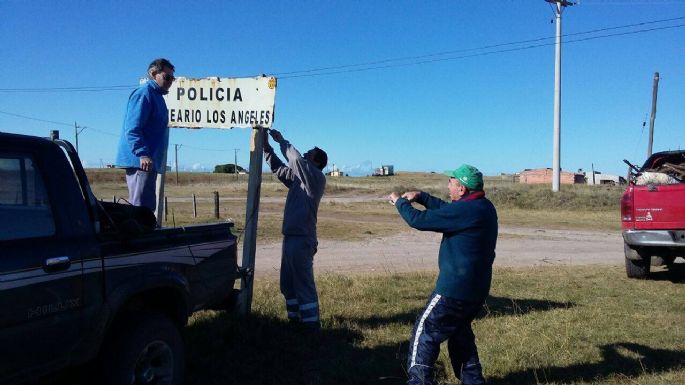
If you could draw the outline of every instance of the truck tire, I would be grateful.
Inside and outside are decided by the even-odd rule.
[[[102,383],[108,385],[139,384],[178,385],[182,384],[185,361],[183,340],[178,326],[167,317],[160,314],[148,314],[131,317],[118,325],[110,337],[101,357],[103,379]]]
[[[651,259],[649,255],[645,255],[637,250],[631,248],[628,244],[624,243],[625,264],[627,277],[630,278],[646,279],[648,276],[650,271]]]

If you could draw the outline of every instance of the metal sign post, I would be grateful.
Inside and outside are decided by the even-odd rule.
[[[261,184],[264,141],[265,128],[258,126],[253,129],[250,150],[250,164],[247,201],[243,245],[242,267],[246,275],[241,281],[241,290],[239,300],[239,313],[243,318],[250,314],[253,290],[253,276],[255,264],[256,241]]]
[[[245,317],[250,314],[252,300],[256,245],[264,140],[265,131],[270,128],[274,120],[275,96],[277,81],[275,77],[260,76],[253,78],[193,78],[177,77],[165,98],[169,114],[169,127],[196,128],[218,128],[222,129],[242,127],[252,129],[248,190],[243,246],[241,292],[239,299],[239,311],[241,316]],[[237,163],[234,171],[237,177]]]

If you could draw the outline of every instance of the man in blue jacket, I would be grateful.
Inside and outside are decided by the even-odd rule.
[[[316,146],[303,155],[275,129],[271,129],[270,133],[288,163],[283,163],[275,153],[266,136],[264,150],[266,160],[272,171],[288,189],[282,227],[283,241],[280,280],[280,289],[285,298],[288,318],[291,322],[300,324],[308,330],[318,330],[320,326],[320,317],[318,296],[315,284],[313,269],[313,259],[318,245],[316,228],[318,208],[325,189],[326,180],[322,171],[327,164],[327,153]]]
[[[450,177],[448,187],[451,202],[446,202],[424,192],[414,191],[404,193],[401,197],[397,192],[391,193],[390,199],[408,225],[418,230],[439,232],[443,234],[438,256],[439,272],[435,288],[424,310],[415,323],[409,348],[408,367],[408,385],[434,385],[434,364],[438,356],[441,343],[447,340],[450,359],[456,376],[466,385],[485,384],[471,325],[489,294],[498,228],[496,210],[492,203],[485,198],[482,175],[474,166],[462,165],[457,169],[444,172]],[[423,212],[412,207],[411,201],[426,206]]]
[[[157,205],[156,188],[157,173],[165,174],[165,161],[169,138],[168,119],[168,111],[163,96],[167,94],[170,87],[175,79],[174,75],[175,67],[166,59],[161,58],[153,61],[148,68],[148,81],[133,91],[129,97],[117,153],[115,165],[126,169],[126,177],[129,193],[129,202],[134,205],[148,207],[154,211]]]

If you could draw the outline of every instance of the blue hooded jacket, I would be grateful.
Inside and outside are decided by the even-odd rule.
[[[126,168],[136,168],[140,167],[139,157],[147,156],[152,159],[155,171],[163,174],[166,168],[164,162],[169,140],[168,117],[168,111],[163,97],[165,93],[154,80],[150,80],[133,91],[129,97],[121,135],[119,142],[115,166]]]

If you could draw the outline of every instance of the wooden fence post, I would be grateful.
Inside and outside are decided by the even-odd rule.
[[[213,193],[214,197],[214,210],[215,218],[218,219],[219,219],[220,215],[219,214],[219,195],[218,191],[214,191]]]

